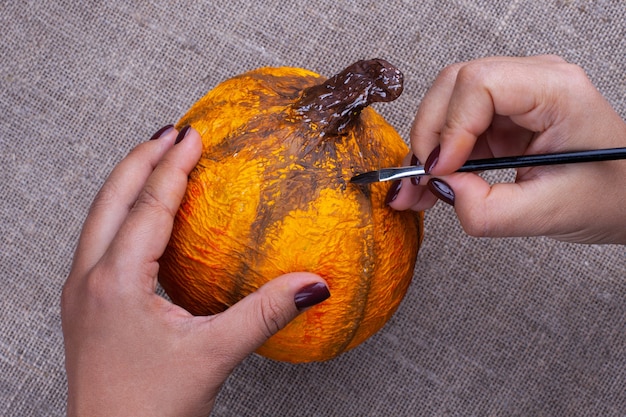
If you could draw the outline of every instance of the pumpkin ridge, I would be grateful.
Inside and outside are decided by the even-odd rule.
[[[285,340],[295,337],[292,343],[296,344],[298,339],[306,340],[307,334],[290,333],[286,337],[284,332],[291,332],[290,327],[303,327],[305,332],[307,327],[302,323],[306,322],[308,327],[315,327],[316,317],[321,314],[328,317],[321,325],[326,327],[331,326],[334,321],[342,324],[340,333],[334,332],[335,336],[323,339],[328,336],[323,333],[315,333],[315,338],[325,340],[324,344],[317,346],[309,353],[307,344],[301,345],[300,349],[308,350],[302,356],[313,355],[307,360],[321,360],[327,357],[333,357],[344,351],[352,341],[357,332],[367,300],[369,276],[364,271],[372,271],[372,266],[364,269],[360,266],[370,264],[374,258],[369,255],[373,245],[364,243],[373,239],[373,230],[364,215],[361,222],[367,225],[369,237],[365,236],[363,230],[359,231],[363,241],[360,257],[351,262],[360,272],[355,276],[354,271],[343,271],[342,275],[335,275],[325,269],[324,265],[316,263],[307,268],[298,268],[298,270],[306,270],[318,274],[327,280],[331,293],[337,294],[323,304],[312,308],[298,317],[298,323],[289,325],[274,337],[281,337]],[[270,339],[263,348],[261,353],[265,353],[275,358],[281,358],[280,354],[281,345],[284,341]],[[261,260],[266,263],[274,263],[270,257],[265,257]],[[352,293],[345,293],[344,285],[353,289]],[[339,311],[344,314],[337,316],[334,312]],[[279,272],[292,272],[288,270],[280,270]],[[333,256],[333,252],[328,252],[329,257]],[[281,360],[288,360],[285,356]],[[342,287],[341,291],[337,286]]]
[[[334,354],[341,353],[349,349],[359,332],[359,329],[367,313],[369,297],[371,286],[371,276],[375,271],[375,263],[376,257],[373,244],[363,244],[366,251],[362,254],[361,259],[358,265],[362,266],[358,276],[360,284],[358,288],[360,289],[359,294],[355,299],[359,300],[359,305],[357,311],[359,312],[358,316],[352,318],[352,327],[348,337],[347,336]],[[361,201],[361,213],[364,218],[364,241],[374,241],[374,229],[372,208],[370,202],[370,197],[361,192],[359,200]],[[364,191],[362,187],[360,191]]]

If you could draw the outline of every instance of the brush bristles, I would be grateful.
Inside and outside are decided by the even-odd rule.
[[[359,184],[368,184],[376,182],[380,181],[379,180],[379,175],[378,171],[373,171],[364,173],[355,176],[350,179],[350,183]]]

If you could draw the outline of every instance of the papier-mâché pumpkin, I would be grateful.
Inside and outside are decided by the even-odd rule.
[[[197,102],[179,122],[178,126],[191,125],[203,138],[203,151],[200,161],[190,175],[187,190],[175,220],[172,236],[160,263],[159,281],[173,301],[197,316],[221,312],[271,279],[288,272],[306,271],[318,274],[327,281],[331,294],[329,299],[307,310],[262,346],[257,353],[276,360],[299,362],[328,360],[358,345],[381,328],[396,310],[411,280],[418,249],[423,235],[421,213],[394,211],[384,204],[389,183],[360,186],[348,182],[353,175],[382,167],[399,165],[409,149],[392,127],[368,105],[373,102],[395,100],[402,91],[402,73],[385,61],[378,59],[358,62],[328,80],[306,69],[285,67],[257,69],[224,81]]]

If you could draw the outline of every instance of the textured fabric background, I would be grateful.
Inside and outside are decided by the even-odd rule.
[[[626,7],[623,0],[587,0],[532,1],[514,0],[332,1],[218,0],[129,2],[121,0],[95,1],[62,0],[0,1],[0,326],[0,416],[63,416],[66,395],[59,299],[77,237],[91,200],[114,165],[133,147],[165,124],[176,121],[193,102],[223,79],[258,66],[302,66],[329,76],[358,59],[383,56],[406,74],[405,94],[395,103],[376,106],[405,138],[421,98],[440,69],[447,64],[489,55],[527,55],[552,52],[584,67],[595,84],[621,114],[626,118]],[[626,412],[626,254],[625,246],[575,246],[544,239],[476,239],[464,235],[451,209],[440,204],[426,214],[426,237],[407,298],[387,326],[363,345],[331,362],[292,366],[252,356],[237,369],[220,394],[213,415],[220,416],[625,416]]]

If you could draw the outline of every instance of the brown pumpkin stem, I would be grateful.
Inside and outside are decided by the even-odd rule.
[[[349,126],[357,120],[362,109],[375,102],[387,102],[395,100],[403,91],[403,75],[399,70],[383,59],[360,60],[321,84],[305,89],[294,106],[296,112],[303,116],[305,120],[317,125],[324,135],[339,135]]]

